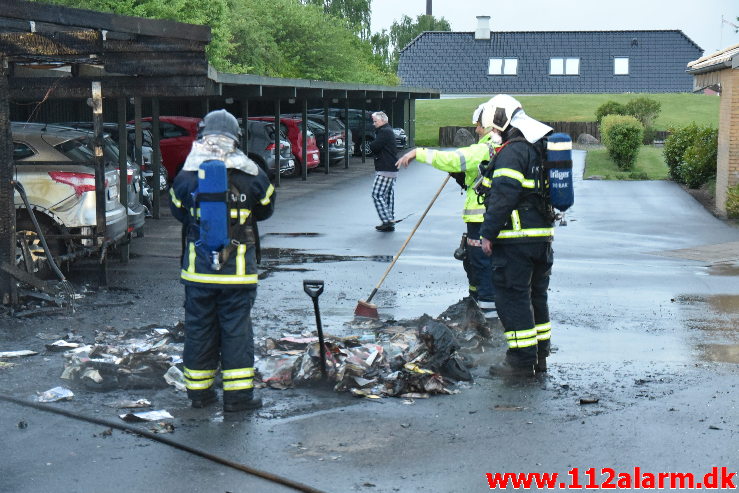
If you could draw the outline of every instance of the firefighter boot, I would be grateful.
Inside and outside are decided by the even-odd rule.
[[[262,407],[262,399],[258,397],[252,396],[250,399],[233,401],[234,402],[224,402],[224,412],[235,412],[256,409]]]
[[[217,401],[217,397],[215,392],[211,390],[208,392],[204,392],[196,398],[191,400],[191,408],[204,408],[209,406]]]
[[[495,364],[490,367],[489,372],[491,376],[512,377],[530,377],[535,376],[535,364],[520,366],[513,366],[508,361],[504,361],[501,363]]]
[[[540,354],[537,358],[537,362],[535,367],[536,373],[543,373],[547,372],[547,360],[546,356],[541,356]]]

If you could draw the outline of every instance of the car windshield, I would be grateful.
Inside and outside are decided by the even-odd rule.
[[[80,137],[78,138],[69,140],[61,143],[54,146],[57,150],[72,161],[83,162],[94,161],[94,152],[87,144],[88,139],[85,137]]]
[[[106,163],[113,164],[117,165],[119,158],[119,149],[116,143],[109,137],[105,137],[104,140],[103,150],[104,152],[104,158]],[[129,165],[133,164],[132,163],[131,158],[127,159]],[[92,145],[91,141],[89,145]]]

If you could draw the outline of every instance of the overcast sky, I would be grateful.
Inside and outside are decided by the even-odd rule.
[[[739,0],[538,0],[433,0],[433,16],[446,18],[454,31],[474,31],[477,24],[476,15],[490,15],[492,31],[637,30],[662,29],[677,29],[682,31],[708,54],[739,42],[739,36],[731,25],[721,23],[722,17],[733,24],[739,24]],[[425,14],[427,0],[372,0],[371,30],[375,32],[389,28],[393,21],[405,15],[415,19],[416,15]]]

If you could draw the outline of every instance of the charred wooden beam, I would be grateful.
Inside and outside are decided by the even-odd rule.
[[[66,26],[87,27],[112,31],[132,33],[173,38],[180,38],[196,40],[206,42],[210,42],[210,28],[206,26],[187,24],[166,20],[158,20],[118,15],[88,10],[78,9],[18,0],[4,0],[0,17],[41,22]]]
[[[101,33],[96,31],[78,31],[73,31],[46,33],[0,33],[0,51],[9,57],[20,56],[59,56],[82,55],[101,55],[103,51],[102,38]]]
[[[178,52],[204,53],[206,45],[202,42],[194,40],[165,38],[149,36],[135,36],[127,34],[113,33],[107,33],[106,39],[103,43],[104,50],[108,53],[114,52],[119,53],[140,53]]]
[[[184,97],[206,95],[208,86],[206,76],[147,77],[122,77],[110,76],[96,79],[103,83],[104,91],[104,97],[127,97],[131,96],[154,97],[173,94]],[[87,99],[89,95],[89,88],[92,79],[67,77],[54,79],[50,78],[17,78],[10,79],[10,100],[19,101],[40,100],[44,98],[68,99]]]
[[[207,74],[208,62],[205,53],[169,52],[162,52],[157,54],[148,54],[144,57],[139,53],[114,54],[106,53],[103,59],[105,70],[109,73],[118,73],[128,75],[162,76],[195,75]]]

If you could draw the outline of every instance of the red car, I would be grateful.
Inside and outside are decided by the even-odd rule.
[[[195,117],[173,116],[160,116],[160,148],[163,166],[166,168],[170,180],[173,180],[184,163],[191,149],[193,141],[197,138],[197,127],[202,118]],[[142,118],[142,128],[151,130],[151,117]]]
[[[302,151],[303,147],[302,134],[302,119],[290,118],[281,117],[280,122],[281,132],[286,135],[291,145],[293,153],[296,159],[295,174],[298,175],[302,172]],[[309,129],[308,134],[306,150],[307,162],[307,169],[311,169],[317,167],[320,161],[320,154],[315,137]],[[274,122],[274,117],[249,117],[250,120],[267,121]]]

